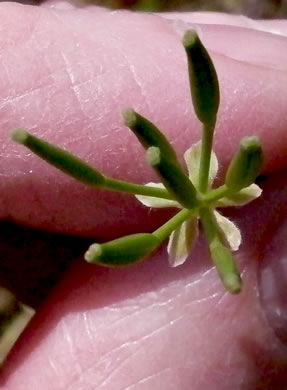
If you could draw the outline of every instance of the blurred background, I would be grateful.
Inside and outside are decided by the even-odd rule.
[[[88,1],[93,2],[113,8],[129,8],[146,11],[170,11],[174,10],[181,11],[196,11],[200,10],[209,11],[218,11],[245,15],[256,18],[282,18],[287,15],[287,0],[109,0],[103,1],[90,0]]]
[[[287,18],[287,0],[70,0],[70,2],[80,5],[87,4],[94,4],[107,7],[114,9],[119,9],[121,8],[144,11],[161,11],[165,12],[172,11],[211,11],[224,12],[236,14],[242,14],[254,18],[263,18],[268,19],[283,18]],[[42,0],[20,0],[19,2],[34,4]]]

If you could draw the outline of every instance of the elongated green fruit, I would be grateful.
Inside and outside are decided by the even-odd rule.
[[[262,166],[263,160],[263,154],[259,138],[256,136],[252,136],[250,137],[245,137],[241,140],[240,144],[240,148],[232,160],[227,171],[225,179],[225,183],[229,190],[234,191],[238,191],[253,184],[260,172]]]
[[[131,129],[145,149],[147,149],[152,146],[159,147],[161,151],[165,156],[169,160],[177,161],[177,157],[175,152],[173,148],[167,139],[159,129],[155,125],[132,109],[130,108],[123,111],[122,113],[125,125]]]
[[[150,165],[154,168],[161,179],[166,188],[174,197],[184,208],[193,208],[199,206],[199,201],[197,197],[197,193],[195,188],[192,183],[188,177],[177,162],[168,160],[165,155],[161,152],[160,148],[154,146],[147,149],[147,160]]]
[[[12,134],[12,139],[17,142],[24,145],[37,155],[65,173],[86,184],[103,187],[106,178],[99,172],[91,167],[83,161],[75,156],[66,151],[30,134],[26,131],[22,129],[16,129]]]
[[[233,294],[236,294],[240,292],[242,287],[242,281],[234,258],[230,250],[224,246],[222,242],[221,243],[222,232],[218,226],[215,218],[211,210],[207,208],[200,208],[200,217],[203,227],[204,231],[209,247],[211,257],[219,275],[222,282],[226,290],[227,290]]]
[[[200,121],[205,124],[215,124],[220,98],[219,85],[217,75],[212,61],[207,51],[200,40],[197,34],[194,30],[190,30],[185,33],[182,42],[187,55],[191,94],[194,108],[197,116]]]
[[[239,273],[234,259],[230,249],[227,248],[217,240],[216,240],[209,245],[211,257],[224,286],[227,290],[233,294],[237,294],[241,291],[242,285],[242,281]]]
[[[139,233],[137,234],[130,235],[102,244],[92,244],[86,253],[85,258],[88,262],[110,267],[123,266],[138,262],[146,257],[160,245],[161,241],[152,234],[148,233]]]

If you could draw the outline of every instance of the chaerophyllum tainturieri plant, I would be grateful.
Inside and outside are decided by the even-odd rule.
[[[260,141],[257,136],[244,137],[227,170],[224,184],[213,190],[212,185],[218,169],[217,159],[212,149],[216,120],[220,99],[219,85],[216,71],[209,55],[195,31],[190,30],[185,33],[182,42],[187,56],[191,94],[196,117],[203,123],[202,140],[186,151],[184,157],[188,173],[182,167],[172,146],[160,130],[151,122],[132,109],[123,110],[123,117],[125,125],[130,128],[146,151],[147,162],[154,168],[162,183],[135,184],[107,177],[72,154],[30,134],[22,129],[15,130],[12,135],[13,139],[23,145],[54,166],[87,185],[114,191],[120,191],[134,194],[141,203],[149,207],[170,207],[178,209],[174,216],[152,233],[139,233],[126,236],[101,244],[92,244],[85,254],[85,258],[88,262],[110,267],[123,266],[139,262],[150,255],[168,238],[168,250],[170,266],[177,266],[184,263],[192,249],[198,235],[198,226],[200,221],[209,249],[210,255],[225,289],[234,294],[239,293],[242,287],[242,281],[232,252],[237,250],[241,243],[240,230],[228,219],[219,213],[216,208],[245,205],[261,195],[261,190],[254,182],[261,169],[263,157]]]

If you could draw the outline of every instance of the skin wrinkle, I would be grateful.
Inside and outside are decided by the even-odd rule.
[[[11,92],[9,97],[10,99],[10,96],[14,96],[15,95],[14,92],[15,92],[8,68],[9,67],[5,66],[5,61],[3,61],[3,55],[0,55],[1,67],[1,75],[2,73],[4,77],[8,82],[8,91],[12,91]],[[4,96],[4,99],[1,99],[1,108],[3,107],[2,100],[4,103],[6,98]]]
[[[118,48],[118,49],[122,55],[126,62],[129,69],[133,79],[139,90],[139,96],[143,97],[144,105],[148,106],[147,107],[149,112],[152,113],[153,113],[152,107],[150,106],[148,98],[148,93],[146,93],[145,89],[142,82],[137,74],[135,67],[125,54],[124,51],[123,51]]]
[[[76,88],[78,88],[79,87],[75,85],[75,79],[72,68],[69,63],[68,58],[65,56],[64,51],[59,49],[59,52],[62,58],[65,65],[66,72],[69,78],[71,86],[70,88],[73,92],[73,94],[76,100],[78,107],[80,110],[80,111],[84,118],[85,116],[85,115],[82,102],[82,100],[78,92],[77,94]]]
[[[19,100],[29,96],[33,93],[38,92],[42,92],[44,88],[51,89],[54,87],[54,81],[50,78],[52,77],[52,73],[47,73],[49,74],[45,74],[45,78],[41,77],[40,85],[38,84],[30,86],[28,90],[26,89],[20,92],[18,92],[12,88],[9,89],[13,91],[11,92],[9,96],[3,99],[1,99],[4,103],[5,104],[6,102],[11,103],[18,103]],[[11,87],[13,85],[10,76],[9,78],[10,72],[6,71],[8,80],[10,80]],[[8,69],[5,66],[5,62],[2,62],[2,66],[4,66],[4,69]],[[17,104],[15,104],[13,108],[18,109]],[[18,112],[19,118],[21,118],[21,115],[19,111]],[[55,74],[55,71],[59,71],[59,69],[55,69],[54,72]]]
[[[184,306],[185,308],[189,308],[192,306],[201,304],[205,303],[209,303],[208,304],[213,301],[214,307],[219,306],[222,302],[225,294],[222,295],[221,292],[216,292],[213,294],[207,295],[206,297],[198,298],[193,301],[190,302],[185,304]],[[217,302],[215,301],[218,300]]]
[[[123,322],[125,322],[131,318],[137,316],[143,312],[149,312],[149,310],[160,306],[156,303],[151,306],[146,307],[142,310],[138,310],[134,313],[131,315],[129,315],[114,323],[112,325],[110,328],[114,328],[114,327],[119,325]],[[142,340],[144,340],[150,335],[148,334],[153,334],[151,330],[150,333],[146,333],[146,329],[144,329],[144,334],[142,335],[135,335],[136,338],[127,342],[126,343],[125,341],[123,345],[121,344],[119,348],[120,348],[125,345],[126,344],[134,344],[138,343]],[[166,318],[163,318],[159,325],[157,325],[156,329],[159,330],[165,327],[166,323]],[[103,355],[104,358],[106,355]],[[108,352],[107,356],[108,354],[111,352]],[[151,327],[154,328],[154,327],[155,326]]]
[[[88,378],[88,373],[90,369],[96,371],[96,367],[100,366],[103,362],[108,361],[113,361],[115,360],[110,358],[119,351],[126,348],[130,349],[131,345],[133,349],[136,347],[138,352],[139,345],[140,346],[144,340],[152,338],[160,332],[164,331],[170,328],[171,323],[174,327],[177,321],[182,320],[184,316],[183,315],[171,322],[171,321],[164,323],[164,325],[159,327],[154,331],[147,334],[135,340],[126,341],[119,346],[110,351],[106,354],[102,355],[100,361],[95,365],[91,365],[91,367],[85,367],[85,374]],[[122,363],[115,369],[112,372],[101,384],[97,384],[97,387],[104,386],[107,381],[115,375],[122,365],[125,365],[125,362],[129,360],[134,354],[131,357],[130,354],[123,360],[125,361],[121,360]],[[80,376],[83,377],[83,375]]]
[[[124,317],[109,323],[110,327],[118,326],[128,319],[154,308],[161,307],[170,306],[172,302],[175,302],[173,306],[177,306],[175,301],[182,299],[185,294],[187,297],[190,292],[189,290],[195,286],[199,283],[202,283],[202,278],[211,272],[216,272],[214,267],[205,272],[201,278],[192,281],[184,285],[184,287],[178,285],[176,289],[180,291],[175,292],[170,285],[165,286],[158,290],[156,302],[147,306],[147,301],[154,301],[154,293],[152,293],[150,297],[145,294],[138,296],[138,298],[141,303],[142,309],[135,307],[133,309],[134,311],[125,315]],[[218,292],[213,294],[198,298],[192,301],[187,298],[187,302],[184,303],[184,307],[189,307],[194,305],[198,303],[207,302],[213,299],[218,298],[218,295],[222,295]],[[169,293],[170,297],[168,299],[165,291],[172,291],[173,294]],[[117,311],[122,311],[123,307],[114,309]],[[143,302],[142,297],[146,299]],[[174,284],[178,284],[178,282],[174,282]],[[126,303],[123,305],[126,306]]]
[[[173,288],[171,297],[167,299],[165,292],[168,288],[168,286],[158,292],[159,297],[162,296],[162,302],[157,301],[155,304],[147,306],[146,308],[146,304],[148,300],[153,300],[153,294],[150,298],[144,297],[146,298],[144,303],[141,303],[143,309],[138,309],[131,313],[125,315],[124,317],[109,324],[110,329],[112,326],[113,328],[117,327],[129,319],[139,315],[144,312],[147,312],[147,310],[151,310],[158,307],[163,306],[163,307],[169,305],[173,300],[175,308],[177,306],[176,302],[178,298],[182,298],[183,294],[189,294],[189,290],[193,283],[189,283],[187,291],[186,287],[180,289],[179,292],[175,292]],[[188,307],[196,303],[188,301],[188,302],[184,304]],[[100,327],[98,325],[94,330],[95,334],[102,326],[101,324]],[[203,299],[208,302],[208,300],[205,296]],[[140,297],[138,298],[142,301]],[[180,288],[180,286],[177,287]]]
[[[205,275],[203,274],[202,278],[193,280],[189,282],[183,286],[177,288],[180,290],[182,290],[177,293],[173,293],[170,298],[168,298],[164,297],[165,301],[165,304],[170,304],[173,302],[179,301],[185,294],[187,297],[191,294],[190,290],[197,286],[198,283],[202,283]],[[194,297],[193,301],[190,301],[188,297],[185,301],[183,305],[188,308],[189,307],[194,305],[200,302],[208,302],[213,299],[217,297],[217,295],[220,295],[220,291],[215,293],[210,293],[207,295],[203,297],[202,296],[198,297]],[[161,290],[170,290],[171,286],[169,285],[167,286],[162,288]],[[214,267],[210,269],[211,272],[215,272],[215,268]],[[173,305],[176,306],[176,303]],[[158,292],[161,293],[162,291]]]
[[[87,334],[89,339],[90,339],[92,342],[93,338],[92,332],[90,326],[89,319],[86,312],[84,312],[83,314],[82,312],[82,317],[84,322],[85,330]]]
[[[64,319],[61,323],[62,333],[63,336],[66,341],[67,346],[68,344],[68,349],[69,353],[73,356],[75,356],[73,368],[73,377],[81,375],[84,370],[84,369],[81,364],[81,360],[78,360],[77,348],[76,347],[72,336],[70,336],[69,326],[67,326],[65,321]]]
[[[138,386],[144,385],[151,381],[155,381],[153,380],[163,375],[166,377],[167,372],[168,373],[172,373],[173,369],[174,368],[164,368],[166,369],[162,369],[159,371],[143,378],[138,381],[127,387],[125,387],[121,390],[132,390],[136,389],[138,390],[139,388]],[[149,389],[152,389],[153,387],[149,387]],[[151,386],[152,386],[152,383],[148,385]]]
[[[55,375],[53,376],[57,379],[54,381],[64,389],[65,387],[66,389],[64,382],[62,378],[62,374],[59,370],[57,366],[58,366],[57,363],[54,363],[53,358],[48,358],[48,364],[52,369]]]
[[[157,302],[153,304],[146,307],[146,304],[142,304],[143,308],[144,309],[138,309],[134,311],[131,313],[127,314],[122,318],[109,323],[109,327],[112,328],[117,327],[125,322],[130,319],[133,323],[132,318],[136,317],[143,313],[155,308],[160,307],[170,306],[171,302],[174,301],[174,306],[177,306],[176,301],[179,298],[184,294],[180,291],[179,293],[175,295],[173,293],[172,297],[167,300],[164,298],[162,298],[166,300],[162,302]],[[188,308],[189,307],[204,301],[208,303],[211,297],[205,297],[201,299],[200,299],[190,302],[184,303],[184,307]],[[100,328],[103,328],[103,324],[93,329],[93,330],[96,334],[98,332]],[[86,313],[83,313],[84,317],[84,321],[86,322],[88,317],[87,317]],[[174,319],[170,320],[169,319],[169,323],[174,322]],[[213,299],[217,296],[213,294],[212,299]],[[119,312],[119,309],[116,310]]]
[[[125,56],[124,52],[123,52],[116,46],[117,48],[121,53],[124,58],[125,58],[129,68],[130,68],[131,71],[133,75],[134,79],[136,83],[139,87],[141,92],[143,92],[143,88],[140,81],[137,76],[135,70],[135,69],[132,64],[127,58],[127,56]],[[60,17],[57,14],[56,12],[57,17]],[[143,95],[145,95],[144,93]],[[68,66],[67,67],[68,69]]]
[[[32,18],[27,11],[28,6],[24,6],[20,4],[15,4],[8,1],[1,5],[0,12],[1,20],[3,21],[1,35],[3,35],[3,29],[5,32],[5,42],[7,42],[6,46],[4,46],[2,41],[1,49],[6,49],[7,46],[9,49],[15,50],[25,42],[33,35],[36,28],[39,22],[40,14],[42,13],[42,9],[39,7],[33,7]],[[19,29],[7,29],[7,25],[10,25],[14,23],[18,23],[23,15],[23,10],[24,12],[26,21],[24,29],[22,28],[23,24],[19,23]],[[19,13],[18,16],[15,12],[16,8]],[[38,12],[38,18],[36,17]]]
[[[96,365],[91,362],[85,366],[83,373],[76,378],[73,378],[72,382],[74,387],[72,388],[77,388],[81,384],[85,384],[90,383],[89,377],[91,376],[93,379],[93,386],[97,386],[97,388],[105,382],[106,375],[110,375],[105,373],[106,371],[110,372],[110,369],[115,370],[118,368],[112,368],[111,365],[115,365],[119,359],[122,363],[122,356],[120,355],[120,359],[113,355],[118,353],[118,352],[123,350],[126,351],[126,355],[125,360],[129,359],[130,355],[126,349],[130,346],[129,343],[125,343],[125,344],[121,346],[116,348],[104,358],[103,355]],[[94,379],[92,374],[96,372],[98,373],[100,372],[101,374],[96,376],[98,377]],[[95,371],[96,367],[98,367],[98,371]],[[97,383],[95,383],[95,379],[97,379]]]
[[[12,102],[15,100],[19,100],[19,98],[22,98],[28,95],[28,97],[31,92],[37,92],[42,90],[47,87],[49,87],[47,88],[53,87],[54,81],[55,80],[51,79],[52,73],[46,73],[45,76],[37,79],[37,83],[34,83],[34,85],[25,86],[24,82],[25,89],[19,92],[15,88],[13,89],[11,88],[12,91],[7,99],[6,100],[4,96],[4,102],[9,101],[7,102]],[[2,67],[3,65],[5,70],[5,65],[5,61],[9,62],[9,58],[11,60],[10,56],[9,55],[7,60],[7,57],[2,63]],[[43,54],[40,51],[39,55]],[[9,74],[8,70],[6,74]],[[36,68],[33,69],[36,71]],[[46,71],[47,67],[45,67]],[[12,83],[12,81],[9,82]],[[18,87],[19,89],[19,84]]]
[[[121,45],[119,45],[115,47],[121,54],[122,58],[124,58],[133,80],[134,80],[135,84],[138,88],[139,92],[139,97],[140,95],[142,99],[140,103],[138,103],[141,107],[144,107],[144,104],[147,108],[147,112],[152,116],[154,113],[154,109],[149,102],[148,95],[150,94],[146,92],[144,85],[144,80],[140,80],[140,76],[136,70],[136,68],[133,63],[125,53],[125,51],[120,49]],[[153,72],[157,70],[159,78],[162,73],[162,69],[156,64],[156,62],[149,58],[149,63],[152,64]],[[123,46],[124,42],[119,41]],[[141,108],[141,111],[145,109]]]
[[[243,27],[251,29],[257,31],[274,32],[274,34],[287,35],[287,26],[285,20],[281,19],[269,20],[259,19],[261,20],[252,19],[243,15],[233,15],[228,13],[214,12],[187,12],[183,13],[169,12],[165,12],[163,16],[168,19],[179,21],[183,23],[190,24],[194,23],[199,24],[205,24],[229,26]],[[162,14],[157,15],[162,16]]]
[[[84,83],[91,83],[94,79],[90,79],[77,83],[74,75],[73,68],[74,64],[70,62],[67,56],[65,55],[64,48],[62,50],[58,45],[58,51],[65,65],[66,72],[70,81],[71,89],[73,92],[76,100],[78,104],[78,106],[83,117],[87,117],[86,116],[84,109],[85,103],[80,95],[79,91],[77,91],[81,85],[84,85]],[[52,13],[57,21],[58,24],[62,24],[65,28],[70,27],[65,23],[63,18],[59,16],[58,12],[52,9]],[[79,43],[77,42],[77,38],[71,28],[69,28],[69,30],[74,38],[76,43],[75,47],[79,47]]]
[[[180,38],[185,30],[190,29],[196,29],[206,45],[210,53],[221,54],[229,58],[257,66],[261,68],[266,68],[287,71],[286,66],[283,59],[287,57],[284,56],[284,52],[286,45],[286,37],[270,33],[271,32],[262,31],[259,39],[257,31],[251,28],[232,25],[227,26],[224,24],[218,25],[212,23],[208,24],[202,23],[192,23],[180,20],[171,20],[166,18],[167,23],[174,29],[174,31]],[[272,48],[277,54],[281,52],[282,57],[282,61],[270,62],[273,60],[272,53],[268,53],[268,56],[261,50],[262,46],[265,47],[262,43],[265,39],[274,40]],[[229,44],[227,53],[222,51],[226,50],[225,39],[227,32],[228,35],[237,40],[237,45],[232,48]],[[245,36],[248,36],[249,45],[245,45],[246,41]],[[253,39],[258,42],[257,46],[252,44]],[[248,48],[252,46],[252,51]],[[239,49],[234,49],[236,47]]]
[[[133,353],[126,358],[120,361],[122,362],[117,366],[117,368],[113,370],[109,376],[98,386],[102,387],[105,386],[113,377],[114,376],[118,374],[118,371],[121,371],[123,366],[126,366],[128,361],[133,360],[134,360],[136,355],[138,355],[143,347],[139,346],[139,348],[137,348],[136,352]],[[154,335],[159,333],[157,331],[156,331],[152,333],[135,342],[127,343],[128,347],[131,344],[138,347],[138,343],[139,343],[147,338],[149,338]],[[163,330],[169,326],[171,325],[167,323],[163,327],[158,329],[159,332],[163,331]]]
[[[27,42],[33,42],[36,35],[36,31],[39,25],[40,27],[42,23],[42,18],[44,14],[45,14],[39,6],[38,8],[38,18],[37,15],[34,9],[33,10],[33,16],[34,24],[31,24],[31,27],[29,31],[29,36],[27,36],[25,44],[26,43],[27,45]],[[37,39],[36,40],[37,42]]]
[[[98,385],[98,387],[102,387],[103,388],[106,384],[112,380],[115,375],[120,374],[120,370],[121,371],[123,366],[129,361],[132,361],[139,352],[139,351],[133,353],[128,355],[126,358],[122,359],[120,363],[118,364],[116,368],[112,370],[110,374],[101,382]],[[129,347],[129,342],[128,345]]]

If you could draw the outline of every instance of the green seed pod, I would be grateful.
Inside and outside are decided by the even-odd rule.
[[[147,233],[139,233],[137,234],[130,235],[102,244],[92,244],[86,253],[85,258],[89,263],[93,263],[109,267],[123,266],[139,262],[149,255],[160,245],[161,241],[156,238],[153,234]]]
[[[210,253],[214,264],[225,288],[233,294],[237,294],[241,291],[242,287],[242,281],[236,265],[236,263],[230,250],[217,241],[214,245],[210,244]]]
[[[125,109],[122,114],[124,119],[125,125],[131,129],[145,149],[147,149],[152,146],[160,148],[161,152],[165,155],[166,159],[173,160],[177,161],[177,157],[175,152],[173,148],[167,139],[159,129],[155,125],[132,109]]]
[[[40,157],[52,165],[65,173],[82,182],[89,185],[103,187],[106,178],[99,172],[80,159],[66,151],[30,134],[26,131],[22,129],[16,129],[12,134],[12,139],[17,142],[25,146]]]
[[[237,294],[241,291],[242,283],[240,275],[234,258],[230,250],[223,245],[222,241],[222,232],[217,223],[214,215],[210,209],[206,208],[200,208],[200,218],[209,247],[210,252],[213,262],[225,288],[233,294]]]
[[[253,184],[260,172],[262,166],[263,160],[263,154],[262,149],[259,138],[256,136],[249,137],[245,137],[241,140],[240,145],[240,149],[235,155],[230,164],[226,174],[225,181],[227,188],[234,192]]]
[[[147,160],[150,165],[154,168],[161,179],[166,188],[174,197],[184,208],[193,208],[199,206],[199,201],[197,197],[197,193],[195,188],[192,183],[188,177],[184,172],[178,163],[173,161],[168,160],[158,147],[150,147],[147,151]]]
[[[185,33],[182,42],[186,52],[188,61],[188,67],[192,99],[195,112],[199,120],[206,125],[215,124],[220,98],[219,85],[217,75],[212,61],[207,51],[200,40],[197,34],[194,30],[190,30]]]

